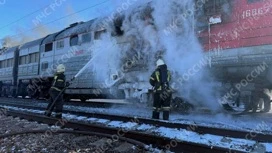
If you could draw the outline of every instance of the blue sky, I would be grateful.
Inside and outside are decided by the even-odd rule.
[[[87,21],[93,18],[112,12],[117,8],[119,4],[126,1],[124,0],[0,0],[0,35],[0,40],[6,36],[12,36],[16,35],[17,38],[22,36],[35,37],[38,35],[36,30],[28,31],[30,29],[38,27],[35,22],[39,21],[42,25],[67,15],[95,5],[98,5],[88,9],[84,11],[57,21],[46,25],[38,31],[53,32],[63,29],[69,25],[69,24],[80,21]],[[34,14],[27,15],[31,13]],[[18,22],[11,23],[15,21]]]

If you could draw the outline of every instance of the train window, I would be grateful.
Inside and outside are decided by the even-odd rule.
[[[89,33],[85,34],[83,34],[82,37],[82,43],[86,43],[91,41],[91,34]]]
[[[62,41],[58,41],[56,45],[56,48],[59,49],[64,48],[64,40],[60,40]]]
[[[222,9],[223,5],[224,4],[228,2],[225,0],[209,0],[208,2],[204,4],[204,11],[206,15],[214,15],[221,14],[221,12],[223,8]]]
[[[40,62],[39,61],[40,54],[38,53],[36,53],[36,62]]]
[[[123,22],[123,18],[122,17],[118,17],[114,22],[115,32],[117,36],[121,36],[125,33],[124,32],[122,29]]]
[[[43,62],[41,66],[41,70],[44,71],[48,68],[48,62]]]
[[[21,56],[20,58],[19,65],[28,64],[28,56],[26,54],[25,56]]]
[[[45,52],[48,52],[53,50],[53,43],[47,43],[49,44],[45,44]]]
[[[7,62],[7,67],[12,67],[13,65],[13,59],[8,59]]]
[[[74,46],[78,45],[78,35],[74,35],[76,36],[71,36],[70,39],[70,46]]]
[[[4,61],[1,61],[1,68],[5,68],[6,66],[5,62],[6,64],[6,60],[2,60]]]
[[[3,61],[0,61],[0,68],[4,68],[3,65]]]
[[[96,31],[94,35],[94,38],[95,40],[100,39],[102,34],[107,32],[106,31],[104,28],[104,30]]]
[[[247,0],[248,3],[252,3],[264,1],[262,0]]]
[[[37,63],[39,59],[39,53],[34,53],[29,55],[30,59],[30,61],[29,59],[30,63]]]

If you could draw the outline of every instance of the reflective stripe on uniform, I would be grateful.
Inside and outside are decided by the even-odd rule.
[[[159,112],[161,108],[153,107],[153,110]]]
[[[167,80],[170,81],[170,77],[171,77],[170,71],[168,71],[168,75]]]
[[[161,82],[160,81],[159,75],[160,75],[159,71],[156,71],[155,73],[157,81],[157,82]],[[160,86],[156,89],[158,90],[162,90],[161,86]]]
[[[56,91],[61,91],[61,89],[54,87],[50,87],[53,89],[58,90]]]
[[[161,86],[158,86],[160,87],[156,90],[162,90]]]
[[[159,75],[160,74],[157,70],[155,73],[157,81],[160,82]]]
[[[65,81],[61,79],[59,79],[56,81],[63,82]]]
[[[162,110],[167,111],[171,110],[170,109],[170,107],[162,107]]]
[[[152,77],[150,77],[151,80],[156,80]]]

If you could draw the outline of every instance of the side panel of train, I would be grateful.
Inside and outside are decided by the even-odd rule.
[[[66,67],[66,73],[65,71],[67,81],[71,80],[89,61],[91,58],[91,52],[90,48],[91,44],[94,40],[93,39],[93,32],[86,32],[88,33],[83,33],[75,34],[71,36],[61,37],[57,37],[55,43],[58,44],[64,44],[62,45],[56,45],[57,47],[54,56],[53,63],[56,65],[63,63]],[[84,101],[94,96],[94,91],[96,87],[98,87],[99,82],[92,81],[94,80],[94,74],[91,68],[89,67],[80,75],[73,81],[71,85],[65,92],[67,96],[66,98],[68,99],[73,98],[78,98]]]
[[[17,47],[13,47],[4,52],[0,57],[0,96],[3,96],[7,97],[11,96],[15,97],[16,96],[17,80],[17,74],[18,68],[17,70],[18,62],[18,49]]]
[[[205,50],[229,49],[234,48],[253,46],[272,44],[272,26],[271,22],[269,22],[272,18],[272,0],[233,0],[233,1],[222,3],[217,4],[219,5],[208,5],[204,10],[204,16],[199,18],[207,18],[206,29],[202,31],[199,35],[201,41],[203,45]],[[223,8],[226,4],[228,7],[227,11]],[[210,10],[217,10],[211,13]]]
[[[92,56],[92,45],[98,42],[101,34],[106,32],[104,29],[103,31],[99,30],[97,31],[91,30],[90,25],[93,21],[90,21],[85,23],[77,23],[80,25],[75,25],[68,28],[58,33],[53,34],[44,40],[41,46],[40,72],[40,76],[43,76],[43,78],[48,78],[52,80],[56,66],[63,63],[66,67],[65,76],[66,74],[66,80],[69,81],[91,60]],[[65,96],[66,100],[73,99],[80,99],[84,101],[91,98],[103,97],[106,90],[102,89],[104,81],[94,81],[95,77],[95,73],[90,64],[87,69],[82,72],[72,83],[65,91]]]
[[[205,16],[207,20],[207,27],[199,33],[199,39],[206,51],[206,55],[211,57],[211,70],[218,80],[222,82],[225,89],[222,93],[223,97],[233,103],[231,104],[239,107],[240,103],[244,104],[246,110],[254,110],[261,109],[264,111],[269,111],[271,107],[270,102],[270,98],[266,93],[267,89],[272,89],[272,74],[271,76],[272,68],[272,44],[272,23],[268,21],[272,19],[272,0],[234,0],[232,1],[218,1],[212,5],[207,5],[204,9]],[[228,6],[228,10],[223,9],[223,6]],[[263,102],[264,106],[261,105]]]

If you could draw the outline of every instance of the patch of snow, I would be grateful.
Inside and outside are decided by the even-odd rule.
[[[120,121],[110,121],[112,122],[108,123],[108,126],[112,126],[116,127],[120,126],[120,124],[124,123]]]

